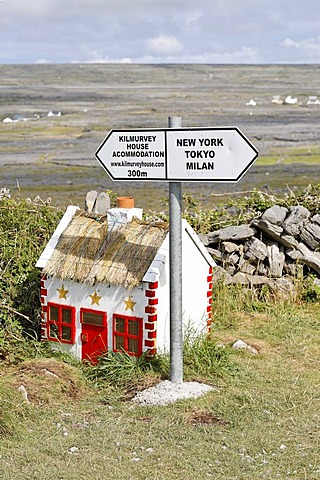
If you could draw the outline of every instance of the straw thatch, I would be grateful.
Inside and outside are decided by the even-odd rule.
[[[135,218],[130,222],[109,232],[106,217],[88,215],[81,211],[72,220],[60,237],[55,249],[44,270],[46,274],[59,277],[63,280],[71,280],[92,285],[97,282],[101,282],[116,285],[122,285],[129,289],[140,284],[146,272],[153,260],[168,231],[168,225],[163,222],[151,223],[143,222]]]

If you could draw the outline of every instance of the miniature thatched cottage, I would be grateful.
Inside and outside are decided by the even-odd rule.
[[[125,352],[133,356],[139,356],[144,352],[166,351],[169,347],[169,252],[168,225],[162,222],[150,223],[141,221],[142,209],[110,208],[104,216],[86,212],[71,205],[66,211],[57,228],[38,261],[36,266],[42,269],[41,290],[42,320],[42,338],[50,342],[52,346],[72,354],[76,357],[93,361],[106,350]],[[183,219],[182,247],[183,251],[183,323],[195,330],[210,330],[211,318],[212,258],[188,223]]]

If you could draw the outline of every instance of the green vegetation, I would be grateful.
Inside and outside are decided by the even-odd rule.
[[[140,406],[130,401],[136,392],[168,377],[169,361],[167,356],[132,358],[125,355],[105,354],[96,366],[83,365],[63,355],[54,354],[38,341],[39,305],[39,274],[33,266],[60,218],[62,212],[45,205],[2,197],[0,201],[0,285],[1,292],[0,323],[0,479],[5,480],[35,480],[120,478],[134,480],[208,479],[316,479],[320,478],[319,444],[320,422],[319,399],[320,370],[319,339],[320,330],[319,291],[308,279],[301,285],[295,300],[275,299],[267,289],[259,291],[218,283],[214,285],[212,307],[214,323],[210,337],[195,337],[189,332],[184,345],[184,379],[205,382],[216,388],[201,398],[182,401],[163,407]],[[275,202],[274,198],[260,192],[255,192],[252,196],[228,204],[238,208],[238,216],[230,217],[225,206],[207,214],[192,197],[185,197],[185,215],[200,232],[233,222],[246,221]],[[319,211],[319,186],[310,186],[307,191],[295,192],[275,201],[283,205],[302,203],[313,212]],[[233,350],[232,345],[239,338],[258,350],[258,354]]]
[[[238,225],[250,222],[254,218],[258,217],[268,208],[276,204],[288,208],[295,205],[302,205],[310,210],[312,215],[316,214],[320,208],[320,185],[310,185],[308,187],[295,191],[290,190],[281,197],[254,189],[250,195],[235,199],[229,199],[226,203],[211,210],[205,209],[199,200],[188,194],[183,194],[183,216],[197,232],[203,233],[207,233],[229,225]],[[155,212],[147,214],[147,218],[161,219],[167,221],[169,220],[168,214]]]
[[[62,213],[43,204],[32,203],[26,200],[19,200],[3,197],[0,201],[0,294],[1,298],[0,309],[0,357],[18,360],[37,352],[35,347],[40,321],[40,299],[39,295],[40,273],[34,266],[46,242],[53,232]]]
[[[292,148],[284,147],[279,147],[274,151],[271,150],[267,155],[264,154],[258,157],[257,161],[257,165],[263,165],[267,166],[277,164],[285,164],[287,165],[295,163],[308,164],[319,164],[319,146],[315,145],[311,145],[307,147],[290,147]]]

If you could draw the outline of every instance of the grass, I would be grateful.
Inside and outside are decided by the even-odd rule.
[[[256,161],[257,165],[266,166],[278,164],[282,164],[286,165],[295,164],[301,163],[302,164],[314,165],[319,163],[319,146],[310,145],[306,147],[283,147],[285,148],[278,147],[276,151],[272,150],[267,154],[261,154]]]
[[[23,480],[30,479],[63,480],[109,478],[134,480],[151,479],[253,479],[320,479],[319,441],[320,425],[320,358],[318,345],[320,325],[319,303],[301,304],[256,297],[252,292],[219,288],[214,292],[213,305],[215,322],[212,340],[201,339],[193,347],[187,342],[184,353],[184,380],[198,379],[215,385],[217,389],[198,399],[182,401],[163,407],[146,407],[130,403],[128,390],[142,388],[166,375],[168,364],[144,368],[136,378],[137,370],[133,371],[133,382],[125,378],[120,387],[117,378],[103,378],[102,372],[95,371],[100,380],[88,379],[77,365],[67,366],[60,359],[48,359],[45,364],[47,369],[55,372],[59,378],[43,374],[43,360],[39,359],[3,371],[0,380],[0,392],[5,403],[11,402],[10,414],[6,411],[8,429],[3,429],[0,441],[0,479],[5,480]],[[231,349],[231,343],[240,338],[259,350],[258,355]],[[16,388],[22,383],[27,388],[31,403],[26,405]],[[132,367],[127,358],[123,360],[126,369]],[[122,378],[125,372],[118,366]]]

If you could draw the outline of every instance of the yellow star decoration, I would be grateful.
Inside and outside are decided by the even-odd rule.
[[[131,295],[130,297],[129,295],[127,300],[124,300],[124,302],[126,305],[126,306],[125,310],[129,310],[129,308],[133,312],[135,304],[136,306],[136,303],[138,303],[133,301]]]
[[[92,305],[96,304],[99,305],[100,300],[102,297],[98,295],[96,291],[91,295],[89,295],[91,299],[92,303]]]
[[[62,287],[59,289],[56,290],[59,292],[59,299],[63,299],[62,298],[66,299],[66,296],[69,292],[69,290],[67,290],[63,287],[65,286],[63,284]]]

